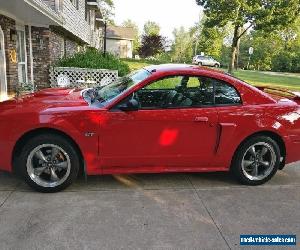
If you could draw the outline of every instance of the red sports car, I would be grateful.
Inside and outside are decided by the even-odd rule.
[[[225,73],[202,67],[187,65],[161,65],[143,68],[104,87],[81,90],[77,89],[47,89],[17,99],[4,102],[0,104],[0,170],[20,173],[29,185],[39,191],[46,192],[54,192],[64,189],[75,180],[80,170],[87,175],[139,173],[231,171],[241,183],[251,185],[260,185],[271,179],[278,169],[282,169],[286,164],[300,160],[300,94],[276,89],[256,88]]]

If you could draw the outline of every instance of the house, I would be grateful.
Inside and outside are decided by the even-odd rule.
[[[35,84],[38,88],[49,87],[49,66],[59,59],[65,56],[70,56],[88,46],[94,47],[98,49],[102,49],[103,39],[103,31],[101,20],[102,16],[99,7],[98,0],[0,0],[0,92],[2,101],[8,96],[14,94],[17,84],[22,83],[28,83]]]
[[[133,56],[133,43],[135,35],[134,29],[132,28],[123,27],[115,26],[108,26],[107,29],[106,35],[107,51],[122,58],[132,58]]]

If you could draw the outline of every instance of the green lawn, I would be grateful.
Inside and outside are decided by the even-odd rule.
[[[300,90],[300,74],[279,73],[267,72],[253,71],[239,70],[234,72],[234,76],[247,82],[254,85],[266,85],[282,87],[294,90]],[[124,60],[129,66],[131,71],[136,70],[151,64],[144,61]]]
[[[293,74],[287,75],[285,73],[279,74],[281,73],[277,73],[274,75],[269,72],[249,71],[239,70],[234,73],[234,77],[235,76],[251,84],[258,85],[264,85],[277,86],[286,88],[291,89],[300,90],[300,75]]]

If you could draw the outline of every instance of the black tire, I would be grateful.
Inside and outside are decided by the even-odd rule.
[[[28,141],[22,149],[20,156],[18,160],[18,169],[27,184],[35,190],[40,192],[47,193],[52,193],[57,192],[63,190],[69,186],[77,178],[80,167],[80,157],[77,151],[70,141],[62,136],[54,134],[42,134],[35,137]],[[57,146],[63,149],[68,155],[70,164],[68,176],[64,182],[59,185],[52,187],[45,187],[38,184],[30,177],[27,168],[27,161],[31,152],[39,146],[46,144],[52,144]]]
[[[280,165],[280,150],[278,145],[272,138],[265,136],[256,136],[249,139],[240,145],[236,152],[232,162],[231,171],[232,173],[235,177],[241,184],[253,186],[260,185],[265,183],[271,179],[276,173]],[[274,166],[272,170],[272,172],[270,168],[270,173],[262,179],[260,180],[255,180],[248,178],[243,170],[243,161],[244,157],[248,151],[247,150],[251,148],[254,144],[255,145],[260,143],[265,143],[265,144],[270,146],[273,150],[273,154],[276,158],[277,159],[272,158],[274,163]]]
[[[215,68],[219,68],[220,67],[219,64],[215,64]]]
[[[198,64],[199,66],[203,66],[202,62],[199,62]]]

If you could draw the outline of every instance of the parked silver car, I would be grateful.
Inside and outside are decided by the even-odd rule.
[[[193,59],[192,63],[195,64],[202,66],[209,66],[216,67],[220,67],[220,63],[211,57],[210,56],[206,56],[196,55]]]

